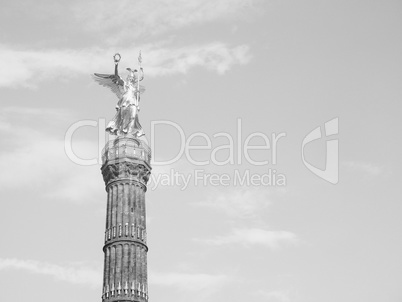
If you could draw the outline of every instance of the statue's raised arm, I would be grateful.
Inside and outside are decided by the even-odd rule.
[[[120,54],[118,53],[117,53],[112,57],[114,58],[115,68],[115,76],[118,77],[119,77],[118,72],[118,64],[121,58]]]
[[[113,74],[104,74],[94,73],[93,77],[95,81],[99,83],[99,84],[108,88],[112,90],[117,96],[120,99],[124,93],[124,89],[125,83],[123,79],[119,76],[118,71],[118,64],[121,58],[120,54],[115,54],[114,56],[115,68],[115,73]]]

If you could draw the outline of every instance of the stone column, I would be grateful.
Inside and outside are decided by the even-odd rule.
[[[102,160],[103,164],[101,169],[107,192],[107,208],[104,253],[104,268],[102,301],[107,302],[139,301],[144,302],[148,301],[147,266],[146,222],[145,201],[146,186],[151,170],[150,162],[151,156],[150,148],[142,141],[128,136],[126,137],[118,137],[106,145],[102,154]]]

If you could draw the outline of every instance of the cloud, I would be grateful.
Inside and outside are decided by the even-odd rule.
[[[376,164],[372,163],[361,162],[355,161],[345,161],[344,163],[343,161],[343,166],[353,170],[362,172],[367,175],[373,177],[378,176],[382,173],[384,172],[384,168]]]
[[[0,71],[0,87],[32,88],[46,80],[63,80],[82,75],[89,75],[95,72],[106,73],[114,73],[112,56],[116,51],[112,49],[89,48],[78,50],[71,49],[21,50],[0,44],[0,55],[2,67]],[[196,45],[171,48],[165,46],[151,45],[143,45],[142,50],[146,76],[162,76],[187,73],[191,68],[200,67],[222,74],[226,72],[235,65],[245,65],[251,58],[248,45],[240,45],[231,47],[221,42],[215,42],[202,45]],[[121,62],[122,67],[126,67],[136,65],[139,47],[126,47],[120,49],[123,58]]]
[[[73,163],[66,154],[64,148],[64,140],[49,133],[47,129],[58,127],[63,119],[68,120],[72,116],[67,112],[62,110],[48,109],[5,107],[0,118],[0,122],[6,126],[0,128],[0,133],[3,139],[3,147],[0,151],[0,169],[5,172],[0,174],[0,180],[2,184],[0,191],[12,190],[23,187],[38,198],[72,202],[79,203],[96,202],[100,199],[105,198],[103,188],[102,178],[100,174],[98,165],[90,166],[80,166]],[[94,142],[79,140],[73,140],[73,147],[75,152],[82,157],[91,153],[98,154],[98,145]],[[40,125],[45,129],[40,129],[33,121],[40,120]],[[24,127],[19,123],[24,120]],[[17,113],[18,119],[13,118]]]
[[[184,292],[188,291],[195,292],[199,292],[207,290],[211,291],[225,284],[231,280],[230,276],[224,275],[216,275],[197,273],[178,273],[174,272],[170,273],[164,273],[150,272],[149,280],[150,279],[150,284],[172,287]]]
[[[202,202],[192,203],[196,206],[205,207],[217,210],[222,212],[231,218],[236,219],[255,219],[260,216],[262,211],[268,208],[268,207],[272,202],[272,198],[273,192],[266,188],[258,189],[252,188],[254,189],[239,189],[228,192],[223,192],[215,194],[213,197]]]
[[[13,270],[21,270],[36,274],[51,276],[57,280],[67,282],[72,284],[87,285],[97,289],[102,282],[102,270],[84,266],[81,264],[76,264],[68,266],[62,266],[40,261],[9,258],[0,258],[0,271]],[[194,292],[211,293],[220,287],[231,281],[232,277],[221,274],[217,275],[198,273],[183,273],[171,272],[169,273],[149,272],[149,281],[151,285],[156,285],[168,287],[176,289],[182,292]]]
[[[115,43],[119,41],[123,41],[137,37],[160,34],[192,25],[201,24],[219,20],[220,21],[234,18],[244,16],[246,12],[255,11],[254,6],[257,1],[249,0],[168,0],[136,1],[135,6],[130,0],[122,0],[117,3],[104,0],[105,1],[92,1],[80,2],[73,7],[74,16],[83,24],[85,30],[108,38],[111,42]]]
[[[34,193],[38,199],[43,199],[74,202],[75,203],[81,203],[96,202],[105,198],[104,194],[102,177],[99,170],[99,166],[79,166],[70,161],[64,152],[64,144],[63,140],[47,138],[39,139],[38,141],[26,140],[27,145],[14,148],[8,152],[4,152],[0,154],[0,169],[7,172],[0,173],[0,181],[2,185],[1,191],[5,190],[18,188],[22,186],[27,190]],[[93,149],[98,146],[81,141],[77,141],[73,143],[78,148]]]
[[[36,119],[51,121],[59,121],[60,119],[67,120],[71,117],[71,112],[64,109],[46,108],[19,107],[15,106],[10,106],[8,107],[2,108],[2,115],[6,116],[17,115],[20,117]]]
[[[267,291],[263,290],[259,290],[255,293],[259,296],[263,297],[265,301],[272,302],[289,302],[290,300],[289,295],[287,292],[279,290]]]
[[[261,246],[272,249],[277,249],[283,245],[294,244],[298,242],[297,235],[289,231],[277,230],[267,230],[265,219],[262,218],[264,214],[273,201],[273,196],[283,193],[283,191],[269,190],[266,188],[250,188],[246,189],[239,189],[228,192],[215,193],[216,197],[203,202],[193,203],[193,205],[197,206],[210,208],[224,213],[229,219],[231,230],[228,234],[207,239],[194,238],[195,242],[217,246],[230,245],[242,245],[246,247],[255,246]]]
[[[22,270],[27,271],[31,273],[51,276],[58,280],[63,281],[74,284],[84,285],[88,285],[94,288],[98,288],[102,281],[102,271],[87,267],[66,266],[62,266],[48,263],[31,260],[25,260],[10,258],[0,258],[0,270]]]
[[[271,231],[258,228],[247,228],[239,229],[237,228],[233,230],[231,234],[223,236],[218,236],[212,239],[196,239],[196,241],[212,245],[222,245],[239,244],[247,247],[256,245],[262,246],[273,249],[278,249],[281,245],[290,244],[294,244],[298,241],[297,237],[294,233],[286,231]]]
[[[5,270],[23,270],[31,273],[51,276],[58,280],[74,284],[87,285],[94,287],[98,287],[102,282],[102,270],[86,267],[81,264],[76,264],[68,266],[62,266],[40,261],[9,258],[0,258],[0,271]],[[198,273],[183,273],[171,272],[167,273],[153,272],[149,272],[149,281],[151,285],[156,285],[174,288],[182,292],[200,292],[208,291],[209,293],[231,281],[232,277],[221,274],[217,275]]]

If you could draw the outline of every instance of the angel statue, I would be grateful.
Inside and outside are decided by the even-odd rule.
[[[138,69],[140,70],[128,68],[129,73],[125,81],[118,75],[118,65],[121,57],[118,53],[113,56],[115,65],[115,74],[102,74],[94,73],[93,79],[101,85],[109,88],[116,94],[119,99],[116,106],[117,111],[113,119],[107,125],[106,131],[114,135],[132,135],[135,137],[139,137],[145,134],[139,122],[138,113],[140,110],[139,106],[140,98],[140,94],[144,92],[145,88],[138,83],[144,79],[144,73],[141,64],[141,51],[138,59],[140,68]]]

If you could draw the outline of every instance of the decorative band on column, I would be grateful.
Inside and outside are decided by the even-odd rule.
[[[105,244],[103,248],[103,251],[105,251],[107,247],[115,246],[119,244],[125,244],[123,243],[134,244],[144,248],[147,253],[148,251],[148,246],[143,242],[136,239],[132,239],[128,238],[126,239],[122,239],[111,241]]]
[[[124,160],[113,162],[108,162],[103,165],[101,169],[105,184],[107,186],[113,182],[119,180],[123,180],[128,181],[132,180],[138,182],[146,187],[147,181],[148,183],[151,168],[143,162],[134,162],[124,159]]]
[[[119,232],[117,237],[116,231],[117,227],[115,226],[105,231],[105,242],[116,239],[116,238],[120,238],[124,240],[126,238],[131,238],[136,239],[144,243],[146,243],[146,236],[147,238],[146,230],[141,228],[142,227],[136,227],[136,229],[134,224],[133,223],[129,229],[128,224],[126,224],[124,228],[124,232],[121,230],[123,229],[121,223],[118,227]]]

